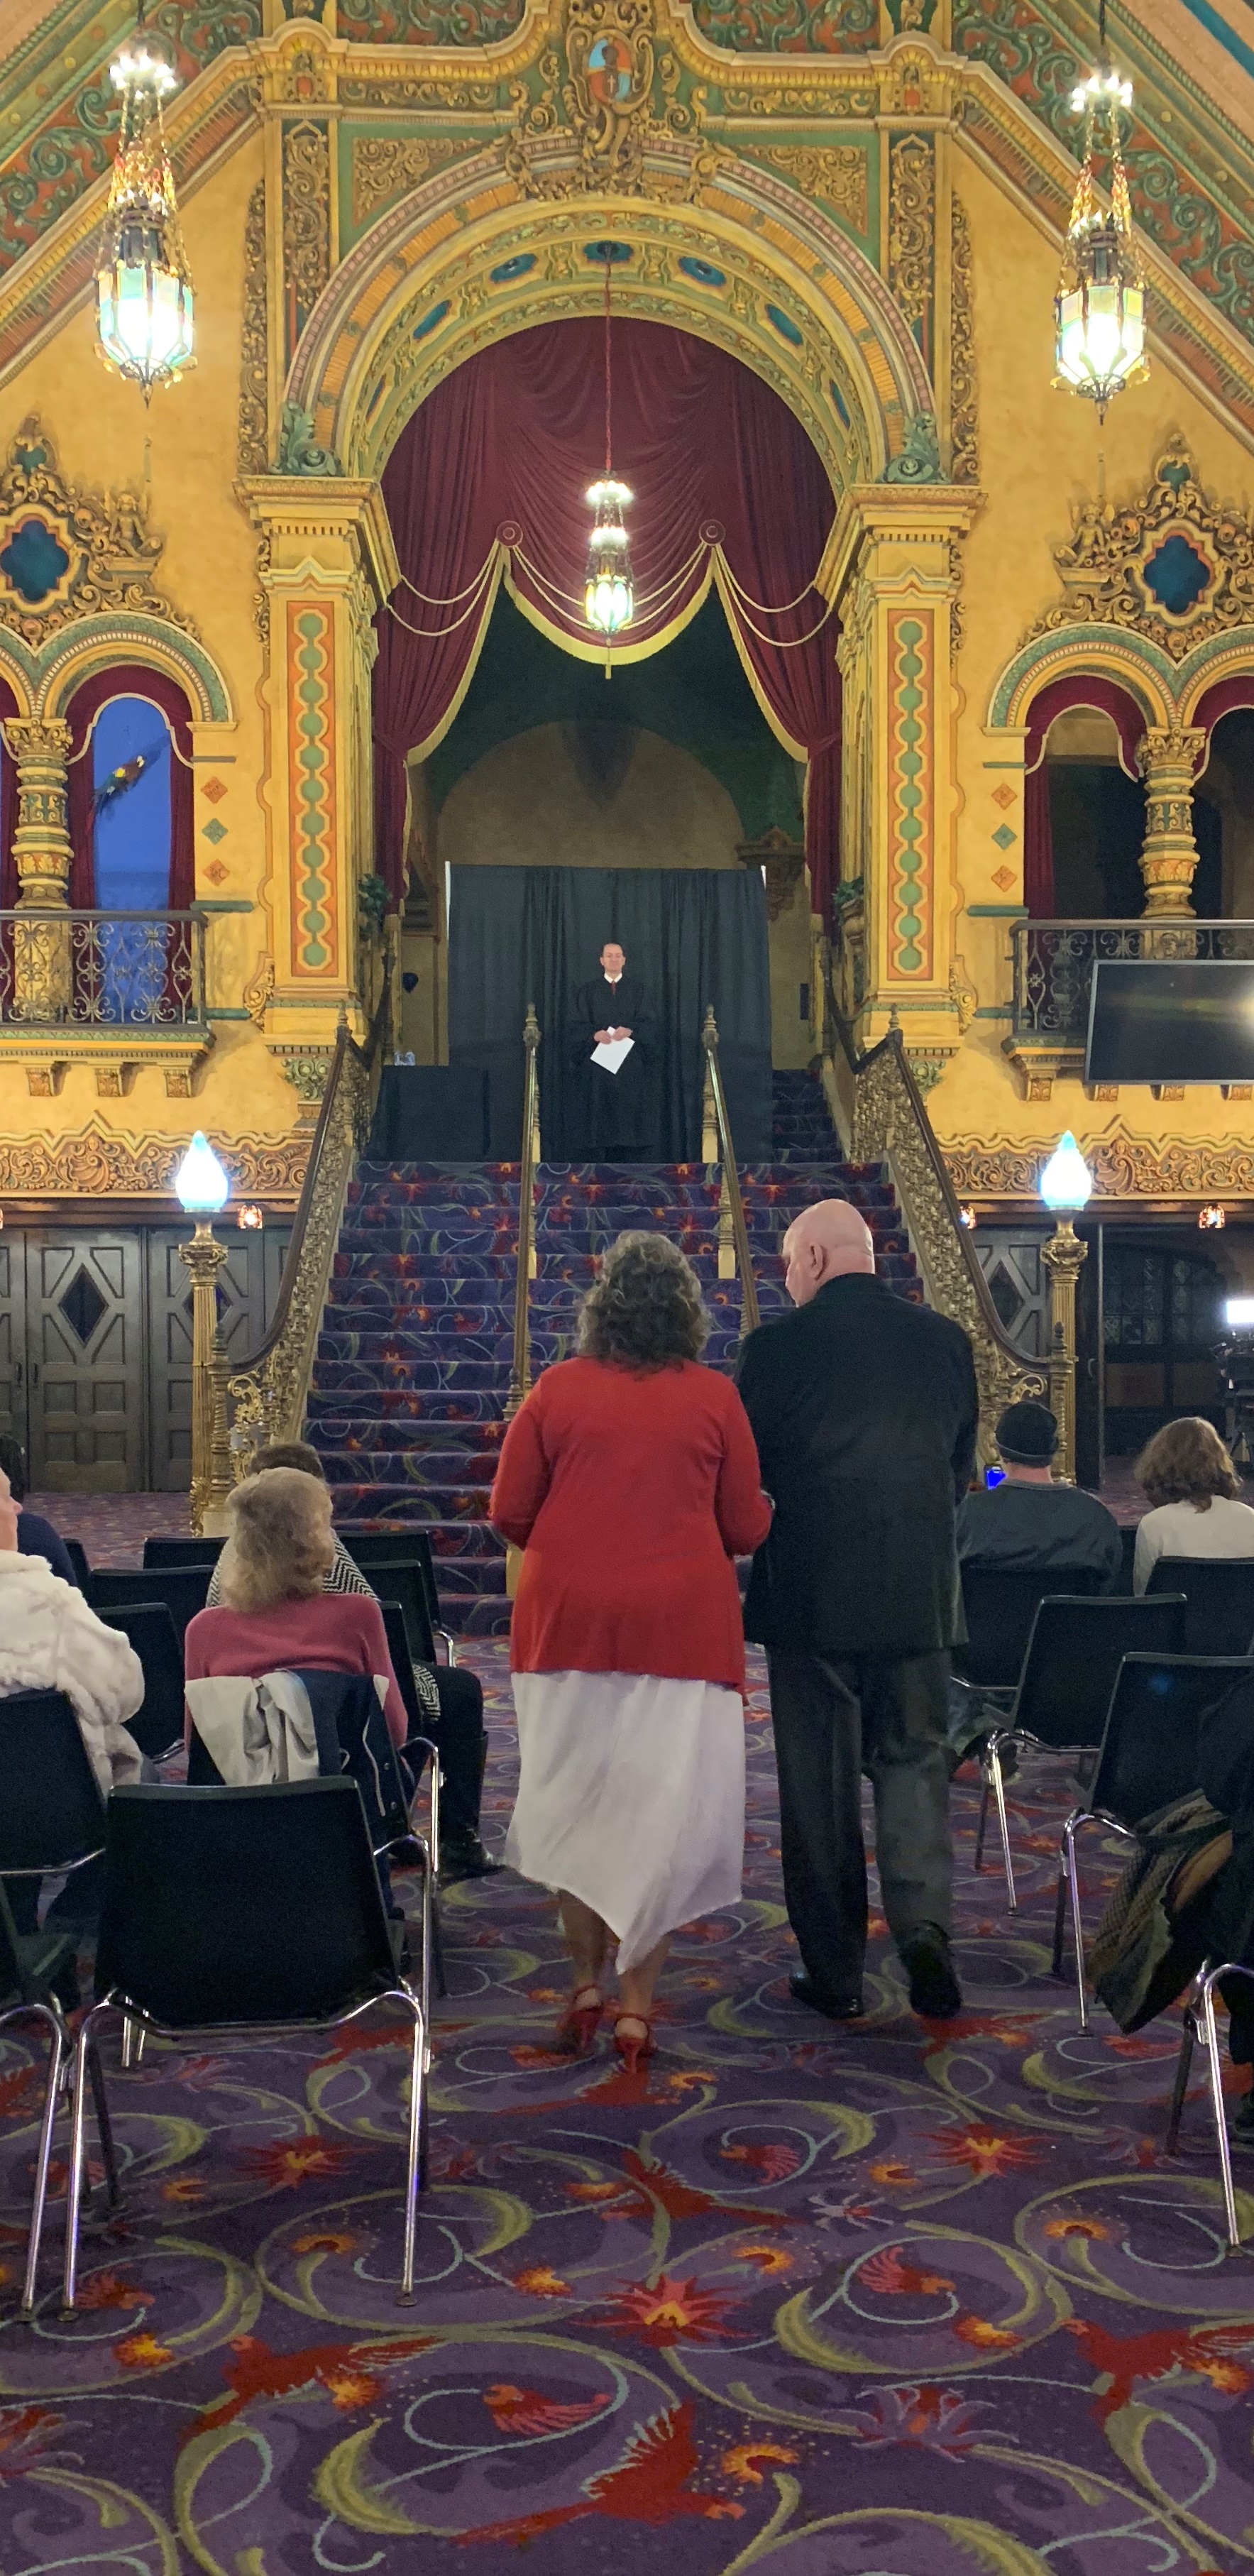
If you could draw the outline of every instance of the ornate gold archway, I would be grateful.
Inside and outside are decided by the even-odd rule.
[[[305,423],[305,455],[361,478],[377,476],[404,424],[432,388],[474,351],[537,323],[598,311],[603,270],[594,247],[608,236],[630,251],[615,276],[617,311],[692,331],[736,356],[770,384],[803,424],[836,488],[880,479],[909,446],[911,423],[932,417],[935,400],[919,348],[879,275],[830,217],[761,170],[723,153],[709,177],[694,146],[654,144],[644,154],[644,194],[567,193],[574,173],[565,137],[527,164],[529,185],[559,193],[529,196],[510,169],[511,147],[501,143],[424,183],[380,221],[337,270],[302,336],[286,389],[288,425]]]

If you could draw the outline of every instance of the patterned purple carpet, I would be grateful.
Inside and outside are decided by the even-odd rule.
[[[39,2087],[24,2040],[0,2038],[0,2559],[5,2576],[89,2566],[140,2576],[352,2576],[461,2568],[501,2576],[525,2546],[544,2576],[645,2576],[670,2525],[692,2576],[779,2566],[781,2576],[1234,2576],[1254,2558],[1254,2264],[1223,2255],[1214,2162],[1199,2101],[1174,2164],[1161,2148],[1176,2023],[1122,2042],[1104,2020],[1087,2040],[1047,1971],[1052,1855],[1067,1784],[1044,1765],[1014,1795],[1024,1907],[1008,1924],[997,1877],[970,1875],[974,1790],[956,1791],[964,2015],[926,2030],[905,2010],[900,1971],[877,1931],[864,2028],[839,2034],[789,2003],[769,1722],[760,1685],[751,1707],[749,1848],[743,1905],[679,1938],[664,1983],[660,2054],[638,2081],[617,2074],[606,2043],[582,2065],[547,2047],[564,1982],[550,1900],[509,1877],[447,1897],[451,1997],[437,2014],[432,2184],[422,2207],[417,2304],[398,2307],[403,2057],[382,2025],[322,2046],[153,2054],[111,2088],[127,2172],[124,2214],[87,2237],[85,2313],[62,2326],[54,2287],[60,2208],[47,2237],[44,2304],[32,2329],[12,2313]],[[514,1758],[502,1653],[479,1644],[494,1733],[487,1824],[498,1839],[508,1814]],[[1115,1864],[1090,1858],[1089,1917]]]

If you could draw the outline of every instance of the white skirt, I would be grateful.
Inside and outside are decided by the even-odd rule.
[[[568,1671],[512,1676],[521,1756],[519,1788],[505,1848],[506,1863],[528,1879],[571,1893],[600,1915],[618,1938],[617,1971],[634,1967],[665,1934],[687,1922],[738,1903],[741,1893],[745,1807],[745,1740],[741,1694],[697,1680]]]

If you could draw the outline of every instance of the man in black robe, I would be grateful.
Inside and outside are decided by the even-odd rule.
[[[576,991],[571,1059],[580,1085],[582,1151],[591,1161],[628,1162],[653,1158],[655,1144],[650,1075],[652,1015],[647,1011],[643,984],[627,975],[624,948],[611,939],[602,948],[599,975]],[[593,1060],[595,1048],[631,1038],[631,1049],[614,1072]]]

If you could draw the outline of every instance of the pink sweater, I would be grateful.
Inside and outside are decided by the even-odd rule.
[[[310,1669],[386,1676],[385,1718],[394,1744],[403,1745],[408,1731],[407,1717],[391,1661],[378,1600],[366,1595],[322,1594],[309,1598],[291,1598],[258,1612],[241,1612],[223,1605],[203,1610],[188,1623],[185,1640],[185,1672],[188,1682],[209,1677],[259,1677],[269,1671]]]

